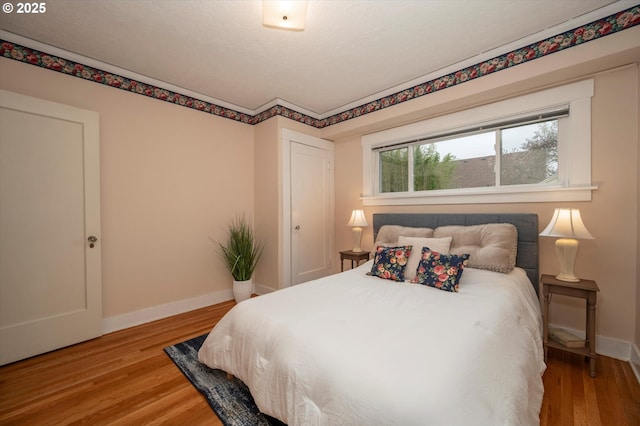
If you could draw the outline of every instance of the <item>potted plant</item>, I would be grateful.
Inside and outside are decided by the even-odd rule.
[[[262,255],[264,244],[257,241],[255,237],[251,226],[250,226],[244,215],[234,219],[229,226],[228,233],[228,238],[226,244],[218,242],[220,256],[223,262],[233,277],[233,291],[236,302],[240,302],[250,297],[253,291],[253,284],[252,277],[256,266]]]

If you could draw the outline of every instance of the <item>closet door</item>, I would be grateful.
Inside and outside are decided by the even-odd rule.
[[[333,199],[334,195],[334,172],[333,168],[334,151],[332,142],[287,130],[283,130],[283,150],[287,152],[284,175],[285,184],[283,213],[285,247],[284,252],[285,286],[294,285],[331,274],[331,262],[333,253],[334,215]]]
[[[98,117],[97,113],[0,90],[0,365],[18,360],[99,336],[101,332],[102,311],[101,286],[99,151]]]
[[[332,153],[328,150],[299,143],[293,142],[291,148],[291,184],[292,188],[291,211],[293,230],[291,238],[292,284],[296,284],[329,275],[331,271],[331,205],[333,166]]]

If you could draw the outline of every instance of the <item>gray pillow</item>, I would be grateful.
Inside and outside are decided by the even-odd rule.
[[[513,224],[489,224],[466,226],[444,226],[436,228],[433,235],[434,238],[452,237],[450,254],[470,254],[467,266],[478,269],[484,269],[498,272],[507,273],[515,269],[517,250],[517,229]]]
[[[433,236],[434,229],[430,228],[418,228],[395,225],[384,225],[379,229],[374,246],[383,245],[397,244],[399,236],[414,237],[423,237],[428,238]]]

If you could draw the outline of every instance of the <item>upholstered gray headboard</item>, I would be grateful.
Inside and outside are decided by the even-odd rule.
[[[439,213],[375,213],[373,217],[373,237],[375,242],[380,227],[387,224],[414,227],[436,228],[440,226],[451,225],[462,225],[466,226],[493,223],[511,223],[518,229],[518,243],[516,265],[525,270],[533,286],[538,294],[539,267],[538,254],[538,218],[536,214],[499,213],[495,214],[461,214]]]

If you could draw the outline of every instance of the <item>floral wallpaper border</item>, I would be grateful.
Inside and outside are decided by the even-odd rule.
[[[101,70],[0,39],[0,54],[4,57],[138,94],[248,124],[257,124],[275,116],[281,116],[317,128],[324,128],[417,98],[506,69],[630,28],[640,24],[640,4],[604,18],[465,68],[384,97],[322,119],[315,118],[280,105],[276,105],[254,115],[247,114],[188,96]]]

